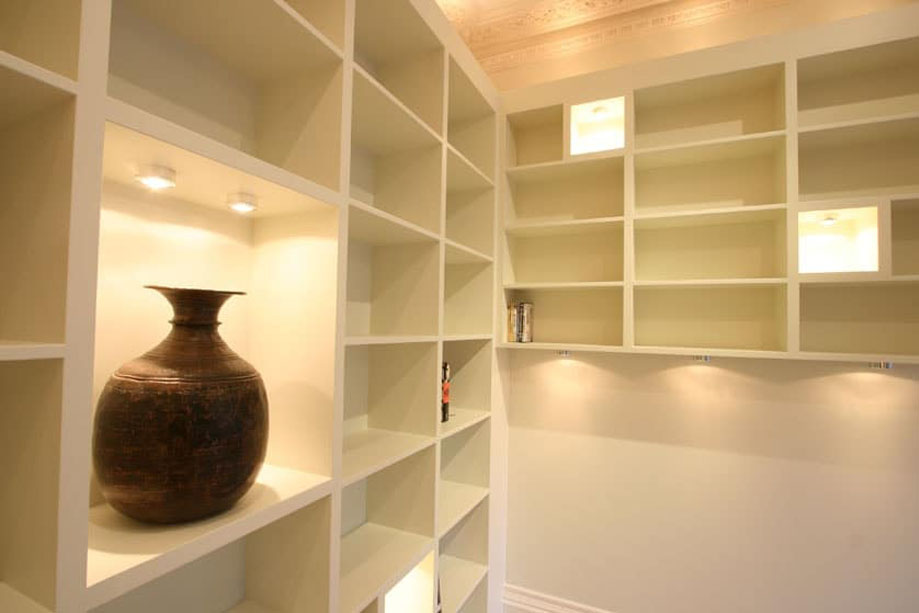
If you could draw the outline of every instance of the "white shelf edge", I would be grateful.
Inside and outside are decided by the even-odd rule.
[[[524,235],[528,232],[552,231],[557,230],[561,232],[570,229],[574,231],[584,228],[589,228],[597,226],[624,224],[625,216],[611,216],[607,217],[586,218],[558,221],[511,223],[505,225],[505,230],[508,235]]]
[[[881,115],[873,117],[867,117],[840,121],[809,125],[801,125],[799,121],[798,133],[802,134],[854,127],[866,126],[875,124],[879,124],[896,121],[915,119],[919,118],[919,110],[887,115]],[[800,109],[798,112],[800,117]]]
[[[401,344],[424,343],[431,343],[439,341],[439,337],[435,335],[399,336],[369,335],[365,336],[349,336],[345,338],[345,346],[360,346]]]
[[[493,340],[493,334],[446,334],[441,338],[445,342],[453,342],[476,341],[489,341]]]
[[[449,152],[457,156],[460,160],[463,163],[483,180],[487,183],[488,187],[494,187],[494,181],[488,177],[485,173],[464,154],[456,148],[453,144],[448,141],[444,141],[447,147]]]
[[[392,433],[416,437],[418,440],[413,445],[408,446],[396,453],[392,454],[370,466],[364,467],[350,475],[344,475],[344,469],[341,479],[342,488],[347,487],[357,482],[367,478],[405,459],[415,455],[433,446],[437,443],[437,436],[431,436],[398,432]],[[344,466],[344,457],[348,453],[343,451],[343,459],[342,463]],[[343,438],[348,439],[347,435]],[[385,430],[379,430],[385,432]]]
[[[348,198],[349,205],[359,209],[363,212],[377,217],[387,222],[400,226],[405,229],[423,236],[427,239],[434,241],[440,241],[440,236],[436,233],[426,229],[414,223],[381,209],[353,197]]]
[[[636,287],[654,288],[689,287],[697,287],[701,288],[710,287],[779,286],[788,284],[788,279],[783,277],[771,277],[767,278],[716,278],[673,280],[637,280],[632,283]]]
[[[433,138],[439,143],[445,143],[444,138],[433,129],[412,110],[406,105],[362,66],[356,60],[352,62],[353,70],[366,80],[386,98],[421,127]]]
[[[447,246],[463,252],[481,261],[481,263],[490,263],[494,262],[494,258],[472,248],[462,244],[452,239],[446,238],[443,240]],[[445,262],[449,265],[451,262]]]
[[[2,340],[0,343],[0,362],[11,361],[21,361],[55,359],[60,359],[65,357],[66,347],[64,343],[45,343],[21,341],[12,341]]]
[[[448,554],[441,554],[441,568],[444,568],[443,558],[449,558],[456,561],[454,564],[459,563],[471,567],[475,567],[476,576],[474,580],[468,584],[467,588],[461,596],[455,603],[449,603],[455,606],[451,609],[444,608],[444,613],[458,613],[469,600],[472,595],[488,574],[488,566],[477,562],[473,562],[456,556],[452,556]],[[448,583],[446,579],[448,573],[441,573],[444,585]],[[446,598],[443,603],[446,604]]]
[[[688,209],[673,211],[664,211],[640,214],[636,214],[634,218],[635,222],[655,220],[659,220],[689,218],[722,215],[734,215],[753,214],[759,212],[780,211],[787,210],[788,206],[784,203],[769,204],[745,206],[737,206],[716,208]]]
[[[498,349],[525,350],[558,351],[587,352],[596,353],[625,353],[630,350],[621,345],[599,345],[579,343],[547,342],[530,342],[526,343],[505,341],[498,345]]]
[[[74,96],[77,95],[78,86],[74,80],[37,65],[5,51],[0,50],[0,66],[4,67],[24,76],[35,80],[60,91]]]
[[[505,290],[560,290],[618,288],[624,287],[625,281],[596,281],[594,282],[548,282],[526,283],[512,283],[503,285]]]
[[[442,538],[458,525],[467,517],[485,500],[490,497],[490,488],[482,486],[476,486],[452,481],[439,478],[439,489],[443,489],[445,483],[449,483],[453,486],[458,486],[465,489],[475,490],[475,496],[463,501],[464,503],[458,513],[454,513],[452,517],[444,517],[441,507],[441,499],[438,495],[437,526],[438,538]],[[444,520],[441,525],[441,520]]]
[[[202,156],[219,163],[265,180],[331,205],[343,206],[347,200],[338,192],[246,153],[120,100],[109,96],[106,102],[106,120]]]
[[[51,613],[48,609],[18,591],[7,583],[0,581],[0,611],[12,613]]]
[[[344,54],[342,50],[304,16],[293,8],[289,3],[284,0],[273,0],[277,5],[288,14],[291,18],[305,29],[331,51],[339,60],[343,60]]]
[[[787,129],[781,129],[736,136],[732,136],[682,143],[640,148],[635,149],[634,153],[635,157],[647,154],[670,152],[700,147],[716,145],[740,143],[762,140],[767,140],[787,135]]]
[[[491,413],[487,411],[481,411],[481,414],[475,416],[467,421],[456,427],[445,430],[442,429],[443,424],[441,421],[438,425],[438,439],[442,441],[488,420],[491,418]]]
[[[617,149],[615,152],[595,155],[590,157],[563,159],[506,167],[505,171],[509,178],[513,178],[513,175],[525,173],[525,172],[576,166],[581,165],[586,165],[592,162],[620,159],[625,157],[626,153],[625,149]]]

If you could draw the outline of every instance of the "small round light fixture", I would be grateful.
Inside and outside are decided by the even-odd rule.
[[[243,215],[251,213],[258,209],[257,198],[251,194],[243,192],[239,192],[231,195],[228,199],[227,204],[228,207],[235,212]]]
[[[155,164],[141,167],[135,177],[136,180],[152,191],[159,191],[176,187],[176,171],[169,167]]]
[[[831,213],[826,215],[819,223],[824,227],[830,227],[834,225],[838,222],[838,214]]]

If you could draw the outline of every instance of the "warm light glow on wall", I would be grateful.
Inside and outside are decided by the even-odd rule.
[[[423,560],[404,577],[386,594],[384,610],[402,613],[429,613],[433,610],[434,602],[434,556],[433,552],[426,556]]]
[[[571,106],[571,140],[570,147],[571,155],[579,155],[619,149],[625,147],[625,97],[619,97],[575,105]]]
[[[878,271],[878,208],[867,207],[799,212],[798,226],[799,242],[799,273],[859,272]]]

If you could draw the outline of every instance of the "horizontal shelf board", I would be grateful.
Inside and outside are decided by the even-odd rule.
[[[446,264],[464,264],[477,263],[484,264],[493,262],[493,258],[478,251],[449,239],[445,239],[445,258]]]
[[[368,522],[341,538],[340,609],[341,613],[357,613],[402,577],[433,549],[434,543],[431,538]]]
[[[106,103],[106,120],[137,133],[142,140],[145,135],[150,138],[133,146],[131,150],[135,155],[168,153],[184,159],[189,156],[199,156],[213,162],[215,167],[224,167],[238,171],[234,185],[238,185],[239,178],[251,177],[256,180],[282,187],[327,204],[341,204],[344,200],[337,192],[305,178],[191,130],[116,99],[109,97]],[[123,167],[110,169],[121,177],[121,181],[133,183],[133,175]],[[186,180],[181,168],[174,168],[178,171],[177,186],[171,195],[178,194]],[[225,207],[226,190],[218,204]],[[254,216],[265,215],[265,211],[255,211]],[[136,164],[139,160],[126,160]],[[164,163],[171,163],[168,158]]]
[[[257,602],[248,599],[239,603],[225,613],[272,613],[276,610],[265,606]]]
[[[441,555],[439,560],[443,613],[457,613],[463,606],[487,574],[488,566],[453,556]]]
[[[461,409],[455,409],[451,407],[451,413],[449,421],[445,423],[441,422],[438,425],[439,436],[441,439],[449,437],[490,418],[490,412],[481,410]]]
[[[914,138],[919,137],[919,112],[906,119],[890,119],[883,121],[861,122],[843,127],[835,127],[827,129],[803,131],[800,135],[798,147],[802,150],[875,143],[882,143],[908,136]]]
[[[919,183],[899,186],[868,188],[856,190],[846,190],[803,194],[799,195],[799,201],[810,205],[821,202],[846,202],[858,200],[867,200],[873,198],[909,199],[919,197]]]
[[[596,281],[594,282],[552,282],[530,283],[512,283],[504,285],[504,289],[509,290],[574,290],[595,289],[624,287],[624,281]]]
[[[442,338],[445,343],[454,342],[483,341],[489,341],[493,340],[492,334],[456,334],[454,335],[446,335]]]
[[[711,287],[734,286],[740,287],[747,286],[758,286],[763,285],[774,286],[787,284],[788,280],[785,278],[726,278],[722,279],[691,279],[669,280],[638,280],[634,281],[634,286],[644,288],[660,288],[689,287],[702,288]]]
[[[742,158],[768,153],[784,146],[784,130],[710,140],[691,143],[642,149],[635,152],[635,166],[637,170]]]
[[[439,241],[438,235],[385,211],[378,209],[359,201],[352,199],[350,204],[349,217],[349,242],[360,242],[377,246]]]
[[[6,583],[0,582],[0,611],[12,613],[50,613],[50,611],[32,600],[21,594]]]
[[[414,434],[370,428],[349,434],[344,437],[343,460],[343,486],[350,485],[429,447],[435,442],[435,438]]]
[[[670,210],[654,212],[655,209],[648,209],[641,213],[637,214],[634,220],[636,229],[651,228],[688,227],[710,225],[720,225],[732,223],[747,223],[768,220],[780,219],[787,209],[786,204],[766,204],[768,205],[738,206],[715,208]]]
[[[474,164],[451,144],[448,144],[447,177],[447,192],[453,192],[479,190],[484,190],[493,187],[493,182]]]
[[[0,49],[0,69],[6,69],[32,81],[37,81],[50,88],[71,96],[76,95],[77,91],[77,84],[74,80],[32,63]],[[6,91],[7,94],[15,93],[19,94],[24,92]],[[20,103],[26,104],[26,100],[20,99]]]
[[[0,51],[0,128],[14,124],[48,108],[74,98],[75,84],[66,79]]]
[[[332,486],[331,478],[266,464],[262,467],[255,485],[232,509],[218,516],[193,523],[174,526],[160,526],[144,524],[127,519],[105,503],[91,507],[89,514],[89,545],[87,559],[87,579],[89,607],[97,606],[236,540],[329,494]]]
[[[852,119],[816,124],[801,123],[799,119],[799,127],[798,132],[804,134],[829,130],[862,126],[868,126],[874,124],[881,124],[886,122],[913,119],[919,118],[919,110],[905,110],[901,112],[880,114],[875,116],[855,118]],[[799,118],[802,114],[799,110]]]
[[[487,497],[489,492],[488,488],[449,481],[441,479],[439,482],[438,507],[437,511],[439,536],[443,536],[453,528],[481,502]]]
[[[575,343],[560,343],[532,342],[526,343],[510,342],[506,342],[498,345],[498,349],[516,349],[531,350],[554,351],[579,351],[603,353],[622,353],[628,350],[620,345],[607,345]]]
[[[352,336],[346,338],[345,344],[350,346],[387,345],[396,344],[421,343],[430,343],[437,342],[438,336]]]
[[[620,150],[615,153],[584,159],[560,160],[523,165],[507,168],[506,173],[508,178],[514,183],[534,183],[572,179],[591,174],[600,174],[622,169],[624,152]]]
[[[442,140],[427,125],[360,66],[354,65],[352,140],[354,144],[376,155],[384,155],[438,144]]]
[[[919,275],[882,276],[877,273],[826,273],[825,277],[819,273],[799,275],[799,282],[801,286],[823,286],[830,285],[855,287],[892,285],[903,284],[919,284]]]
[[[609,217],[538,222],[513,223],[506,226],[506,233],[510,236],[528,237],[551,236],[598,231],[598,232],[607,231],[624,223],[624,217],[619,216],[615,217]]]
[[[44,343],[9,340],[0,340],[0,361],[17,361],[51,359],[56,359],[63,358],[65,354],[65,345],[62,343]]]

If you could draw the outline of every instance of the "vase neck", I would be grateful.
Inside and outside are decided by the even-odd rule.
[[[224,303],[232,296],[242,294],[242,292],[204,290],[198,289],[174,288],[158,286],[146,286],[158,291],[168,300],[173,308],[174,314],[173,319],[169,322],[176,326],[216,328],[219,324],[218,315]]]

